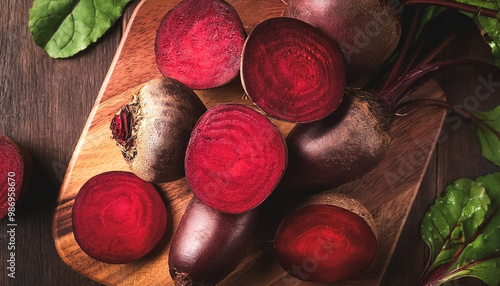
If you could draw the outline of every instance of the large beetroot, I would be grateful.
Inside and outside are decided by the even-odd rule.
[[[184,83],[192,89],[205,89],[217,87],[226,84],[238,75],[241,52],[245,38],[245,32],[241,21],[235,9],[229,4],[223,0],[209,0],[205,1],[191,0],[184,0],[167,12],[161,22],[157,32],[155,47],[156,60],[158,68],[164,76],[174,78]]]
[[[328,1],[320,0],[289,0],[282,16],[292,17],[305,21],[322,30],[338,44],[342,50],[347,63],[346,68],[348,80],[354,80],[368,75],[388,59],[397,46],[401,33],[401,29],[398,16],[394,10],[400,7],[389,7],[387,1],[371,0],[332,0]]]
[[[97,175],[89,179],[81,188],[74,202],[72,213],[72,220],[74,236],[81,249],[94,259],[108,263],[127,263],[139,259],[151,251],[160,240],[166,230],[167,216],[165,204],[153,184],[144,181],[130,172],[114,171]]]
[[[280,119],[292,122],[309,122],[323,118],[333,112],[341,102],[345,85],[345,73],[344,60],[340,51],[324,33],[309,24],[296,19],[284,17],[267,19],[254,28],[246,40],[243,51],[241,63],[241,81],[246,93],[258,107],[271,116]]]
[[[266,199],[274,189],[280,180],[286,167],[287,157],[287,152],[283,137],[279,129],[264,115],[247,106],[238,104],[221,104],[210,109],[201,117],[193,131],[186,151],[185,164],[187,181],[193,192],[200,200],[209,206],[221,211],[229,213],[241,213],[254,208]]]
[[[10,138],[4,135],[0,135],[0,162],[0,219],[6,216],[9,212],[15,215],[15,210],[21,199],[27,187],[31,171],[31,157],[29,152],[20,147]]]
[[[162,77],[148,81],[113,118],[110,126],[113,136],[132,172],[144,180],[156,183],[168,182],[184,177],[184,155],[190,134],[198,119],[206,110],[204,104],[192,90],[182,83],[176,80]]]

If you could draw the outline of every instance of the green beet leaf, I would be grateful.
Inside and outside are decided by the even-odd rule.
[[[500,173],[495,173],[475,180],[465,179],[458,180],[446,188],[446,195],[442,198],[438,198],[425,216],[421,226],[421,233],[423,241],[431,248],[431,258],[435,261],[425,274],[426,276],[424,285],[438,285],[464,277],[474,277],[480,279],[488,285],[500,285]],[[458,205],[462,206],[460,211],[456,209]],[[451,244],[455,247],[447,247]],[[460,215],[456,215],[457,210]]]
[[[478,227],[483,221],[490,200],[486,194],[483,186],[469,179],[462,179],[456,181],[451,185],[446,188],[446,193],[445,197],[437,199],[435,203],[425,215],[421,227],[421,237],[431,250],[431,256],[434,260],[430,270],[442,265],[450,262],[455,256],[456,252],[469,242],[472,236]]]
[[[30,32],[36,44],[42,47],[52,58],[65,58],[70,57],[97,41],[121,16],[124,8],[130,0],[102,0],[98,1],[88,0],[35,0],[29,14],[29,24]]]
[[[500,66],[500,18],[498,17],[495,19],[477,15],[478,14],[467,13],[463,13],[471,17],[475,21],[479,28],[483,30],[488,36],[485,39],[491,48],[494,59],[496,65]],[[500,10],[500,0],[456,0],[456,2],[469,4],[479,6],[477,7],[491,9],[496,11]]]
[[[481,148],[482,155],[496,165],[500,167],[500,139],[497,134],[496,134],[489,129],[484,126],[478,124],[474,124],[473,127],[479,139]],[[473,112],[473,114],[491,127],[498,132],[500,132],[500,106],[497,106],[495,109],[487,111],[477,111]]]

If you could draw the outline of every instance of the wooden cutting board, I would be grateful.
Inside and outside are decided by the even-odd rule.
[[[169,243],[191,195],[185,179],[157,186],[166,199],[169,218],[167,232],[154,251],[142,259],[128,264],[114,265],[99,262],[86,255],[79,247],[72,232],[71,213],[74,199],[82,185],[93,176],[103,172],[115,170],[129,170],[119,150],[112,139],[109,127],[112,116],[130,99],[130,95],[146,81],[161,76],[156,67],[154,55],[154,41],[157,28],[162,17],[179,0],[143,0],[137,7],[127,27],[122,40],[73,155],[60,191],[53,222],[53,236],[58,253],[65,262],[76,271],[96,281],[109,285],[173,285],[167,266]],[[379,284],[390,259],[415,197],[442,126],[445,111],[427,106],[395,120],[392,130],[392,144],[386,158],[378,168],[362,178],[342,187],[338,191],[358,198],[373,214],[379,234],[379,247],[375,262],[362,276],[341,285],[375,285]],[[302,285],[300,281],[290,277],[284,272],[273,257],[272,241],[256,241],[244,262],[221,285]],[[286,5],[280,0],[229,0],[238,12],[248,33],[264,19],[279,15]],[[237,80],[227,86],[207,91],[196,91],[208,108],[223,102],[236,102],[253,105],[244,95],[241,83]],[[420,96],[438,98],[443,94],[438,85],[432,82],[419,90]],[[278,125],[286,135],[293,125],[276,121]]]

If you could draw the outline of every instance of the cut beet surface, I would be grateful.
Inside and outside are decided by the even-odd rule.
[[[355,200],[344,196],[332,197],[328,193],[321,194],[292,213],[284,220],[275,236],[274,245],[278,260],[285,270],[295,277],[302,280],[307,281],[328,283],[341,281],[355,277],[365,271],[372,262],[375,256],[377,247],[377,240],[374,232],[371,227],[373,222],[371,216],[365,208]]]
[[[342,100],[345,83],[345,69],[343,56],[335,44],[320,30],[300,20],[284,17],[279,17],[266,20],[253,29],[246,41],[243,50],[241,65],[241,76],[242,84],[246,92],[256,105],[271,116],[280,119],[292,122],[308,122],[317,120],[327,116],[337,108]]]
[[[138,259],[150,252],[159,241],[165,232],[167,219],[166,208],[162,199],[153,184],[144,181],[130,172],[113,171],[97,175],[88,180],[81,188],[75,200],[72,212],[73,231],[76,240],[83,251],[96,260],[108,263],[127,263]]]
[[[176,79],[193,89],[207,89],[217,87],[228,83],[238,75],[242,48],[245,40],[245,30],[237,12],[231,5],[222,0],[210,0],[206,1],[192,0],[183,0],[166,14],[162,20],[156,35],[155,50],[157,67],[164,76]]]
[[[25,191],[31,169],[31,156],[27,151],[23,150],[10,138],[4,135],[0,135],[0,162],[0,219],[8,215],[9,212],[15,215],[15,209],[19,204]]]
[[[221,211],[229,213],[241,213],[254,208],[269,196],[280,180],[286,167],[287,157],[287,152],[283,137],[280,131],[267,117],[247,106],[236,104],[222,104],[208,110],[200,119],[194,129],[188,145],[185,160],[186,178],[194,194],[203,202],[209,206]]]

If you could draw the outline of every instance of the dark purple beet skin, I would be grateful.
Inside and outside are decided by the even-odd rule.
[[[389,134],[391,117],[384,107],[371,94],[355,89],[347,89],[342,104],[333,114],[319,121],[303,124],[297,124],[291,131],[286,139],[289,154],[288,165],[283,178],[277,188],[281,191],[285,190],[306,194],[314,193],[334,188],[364,175],[376,167],[384,158],[390,144],[390,138]]]
[[[174,235],[170,249],[168,262],[170,274],[176,285],[214,285],[220,282],[232,272],[243,259],[251,242],[256,220],[256,209],[240,214],[229,214],[221,212],[209,207],[193,196],[186,210]]]

